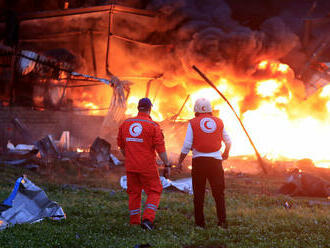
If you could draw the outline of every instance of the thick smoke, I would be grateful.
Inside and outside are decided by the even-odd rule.
[[[45,25],[40,20],[33,22],[34,28],[21,26],[21,31],[28,30],[31,37],[34,32],[53,33],[66,33],[65,39],[70,36],[70,41],[57,39],[53,41],[47,40],[51,45],[69,47],[70,51],[77,56],[87,58],[82,64],[91,65],[93,60],[90,55],[95,48],[97,64],[97,71],[90,68],[80,71],[87,74],[95,74],[101,77],[107,77],[104,61],[110,61],[109,70],[119,76],[154,76],[163,73],[161,80],[162,84],[168,89],[161,89],[159,96],[164,96],[170,102],[178,102],[174,99],[177,95],[173,96],[167,93],[175,91],[182,97],[194,91],[202,85],[200,79],[190,67],[195,64],[214,80],[224,77],[232,81],[237,90],[245,90],[243,102],[244,111],[258,106],[254,91],[255,81],[268,77],[258,72],[257,65],[264,60],[279,61],[289,64],[294,71],[288,86],[303,97],[302,82],[293,79],[305,65],[313,51],[329,32],[330,26],[315,27],[311,35],[310,45],[307,47],[302,44],[304,18],[317,18],[326,16],[330,9],[330,2],[326,0],[313,1],[305,0],[267,0],[263,1],[223,0],[118,0],[112,2],[120,5],[147,10],[155,11],[156,18],[138,17],[131,15],[116,15],[110,43],[109,57],[105,58],[108,26],[108,16],[103,13],[93,13],[88,18],[73,16],[60,19],[48,20],[49,25]],[[71,8],[84,7],[108,3],[104,1],[70,0]],[[46,49],[42,42],[29,45],[25,48],[42,52]],[[60,1],[51,1],[51,6],[62,6]],[[142,43],[136,44],[117,37],[115,35]],[[17,6],[22,10],[24,1],[17,0]],[[177,108],[175,104],[171,108],[167,103],[165,112]],[[87,30],[93,30],[93,34]],[[99,101],[105,102],[103,98]]]
[[[158,11],[158,24],[148,38],[148,42],[167,42],[175,45],[174,54],[186,71],[193,63],[212,71],[225,71],[229,69],[239,76],[244,75],[245,77],[253,74],[252,66],[264,59],[281,60],[295,64],[302,64],[301,60],[307,61],[301,52],[303,48],[300,41],[303,31],[303,18],[324,17],[329,11],[330,7],[327,1],[251,1],[230,1],[218,0],[214,1],[162,0],[152,1],[119,1],[119,3],[135,7]],[[240,14],[246,19],[235,20],[232,16],[239,18]],[[297,55],[300,61],[293,61],[294,55]]]
[[[161,1],[151,1],[146,5],[146,9],[157,11],[158,15],[157,36],[150,34],[149,39],[157,37],[158,43],[161,36],[164,42],[174,44],[173,56],[181,62],[181,67],[175,67],[180,75],[182,69],[189,74],[192,64],[197,65],[209,72],[219,73],[223,72],[240,77],[244,77],[251,76],[254,72],[254,66],[259,62],[265,59],[277,60],[286,56],[293,48],[298,47],[300,42],[298,37],[285,23],[280,17],[272,17],[266,20],[260,25],[259,30],[252,30],[250,27],[242,25],[231,17],[232,13],[228,4],[224,0],[208,1],[194,1],[182,0],[178,1],[168,0]],[[169,73],[173,74],[173,70]]]
[[[245,95],[241,105],[242,112],[258,107],[258,98],[255,92],[255,81],[261,77],[256,66],[263,60],[277,61],[289,64],[293,70],[287,83],[287,87],[301,99],[305,96],[303,82],[294,78],[308,61],[310,55],[320,42],[328,34],[324,30],[330,30],[328,25],[314,28],[309,46],[304,46],[302,42],[303,34],[303,18],[325,17],[330,9],[329,3],[325,1],[262,1],[252,1],[248,3],[244,1],[216,0],[200,1],[178,0],[155,0],[151,1],[139,1],[139,5],[133,1],[125,1],[133,7],[141,7],[158,12],[157,21],[153,26],[154,31],[150,33],[145,41],[153,43],[172,44],[171,48],[166,56],[155,53],[157,59],[154,68],[164,73],[164,85],[170,87],[183,86],[190,94],[189,90],[194,91],[196,87],[186,87],[187,80],[191,86],[200,86],[199,79],[190,67],[195,64],[212,78],[216,79],[223,77],[230,79],[235,83],[235,87],[245,90]],[[239,13],[245,13],[244,17],[240,19]],[[158,61],[160,56],[164,61]]]

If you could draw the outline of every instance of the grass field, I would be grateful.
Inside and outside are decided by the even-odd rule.
[[[40,223],[19,225],[9,228],[0,232],[0,247],[67,247],[71,248],[80,247],[98,247],[102,248],[111,247],[133,248],[137,244],[149,244],[153,247],[253,247],[298,247],[330,247],[330,206],[321,204],[310,204],[310,199],[286,197],[275,193],[284,178],[272,177],[226,175],[226,199],[229,227],[226,231],[217,227],[215,205],[210,191],[206,192],[205,207],[205,212],[207,227],[203,229],[194,227],[192,196],[178,192],[164,191],[155,223],[156,227],[152,232],[145,231],[138,227],[131,227],[128,223],[128,198],[125,192],[119,186],[119,178],[110,171],[102,176],[86,179],[89,187],[63,186],[63,183],[50,183],[38,174],[29,173],[28,177],[35,183],[43,188],[51,200],[57,201],[63,207],[68,219],[61,221],[46,220]],[[0,200],[5,199],[11,191],[16,177],[26,172],[0,168]],[[285,202],[291,203],[292,208],[284,207]],[[102,185],[107,187],[100,189],[91,187]],[[82,185],[84,180],[80,178],[79,181]],[[55,172],[53,179],[58,177]]]

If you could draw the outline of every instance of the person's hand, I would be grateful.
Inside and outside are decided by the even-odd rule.
[[[178,161],[176,168],[177,166],[177,170],[178,168],[181,172],[183,169],[182,161],[181,163],[179,162]]]
[[[226,152],[225,151],[222,155],[222,158],[223,160],[227,160],[229,156],[230,155]]]
[[[168,166],[165,165],[163,175],[166,179],[169,179],[170,177],[171,168],[168,164]]]

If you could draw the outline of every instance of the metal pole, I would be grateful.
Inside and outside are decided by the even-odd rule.
[[[105,66],[106,72],[108,76],[113,76],[109,68],[110,67],[109,64],[110,45],[110,43],[112,34],[111,29],[112,31],[113,15],[113,4],[111,4],[109,11],[108,28],[107,40],[106,57]]]
[[[262,159],[257,149],[249,135],[243,124],[241,120],[232,106],[225,96],[221,93],[213,83],[207,78],[205,74],[203,74],[194,64],[192,67],[208,84],[215,89],[220,96],[224,99],[234,113],[244,131],[248,138],[255,152],[260,166],[265,174],[267,174],[267,171],[265,167]]]
[[[183,104],[177,114],[176,114],[171,118],[173,121],[177,121],[176,120],[179,116],[184,108],[187,102],[190,97],[190,95],[187,95],[187,96]]]

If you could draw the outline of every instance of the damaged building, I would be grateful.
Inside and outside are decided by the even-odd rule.
[[[123,111],[129,91],[129,79],[145,80],[149,77],[132,74],[120,75],[116,69],[130,66],[117,59],[117,51],[121,51],[126,44],[132,44],[146,50],[150,50],[154,46],[121,35],[118,23],[127,22],[134,28],[140,29],[147,25],[153,17],[154,13],[115,5],[106,5],[102,6],[67,10],[57,10],[19,16],[19,45],[14,45],[6,40],[9,22],[1,23],[1,32],[4,41],[0,48],[1,60],[1,131],[1,145],[4,150],[8,140],[17,143],[31,143],[31,139],[38,140],[47,135],[51,134],[58,139],[63,131],[69,131],[72,138],[72,145],[79,146],[90,145],[98,135],[114,131],[117,124],[123,117]],[[18,128],[15,119],[24,124],[32,137],[27,140],[22,128]],[[94,107],[93,102],[103,102],[102,106]]]

